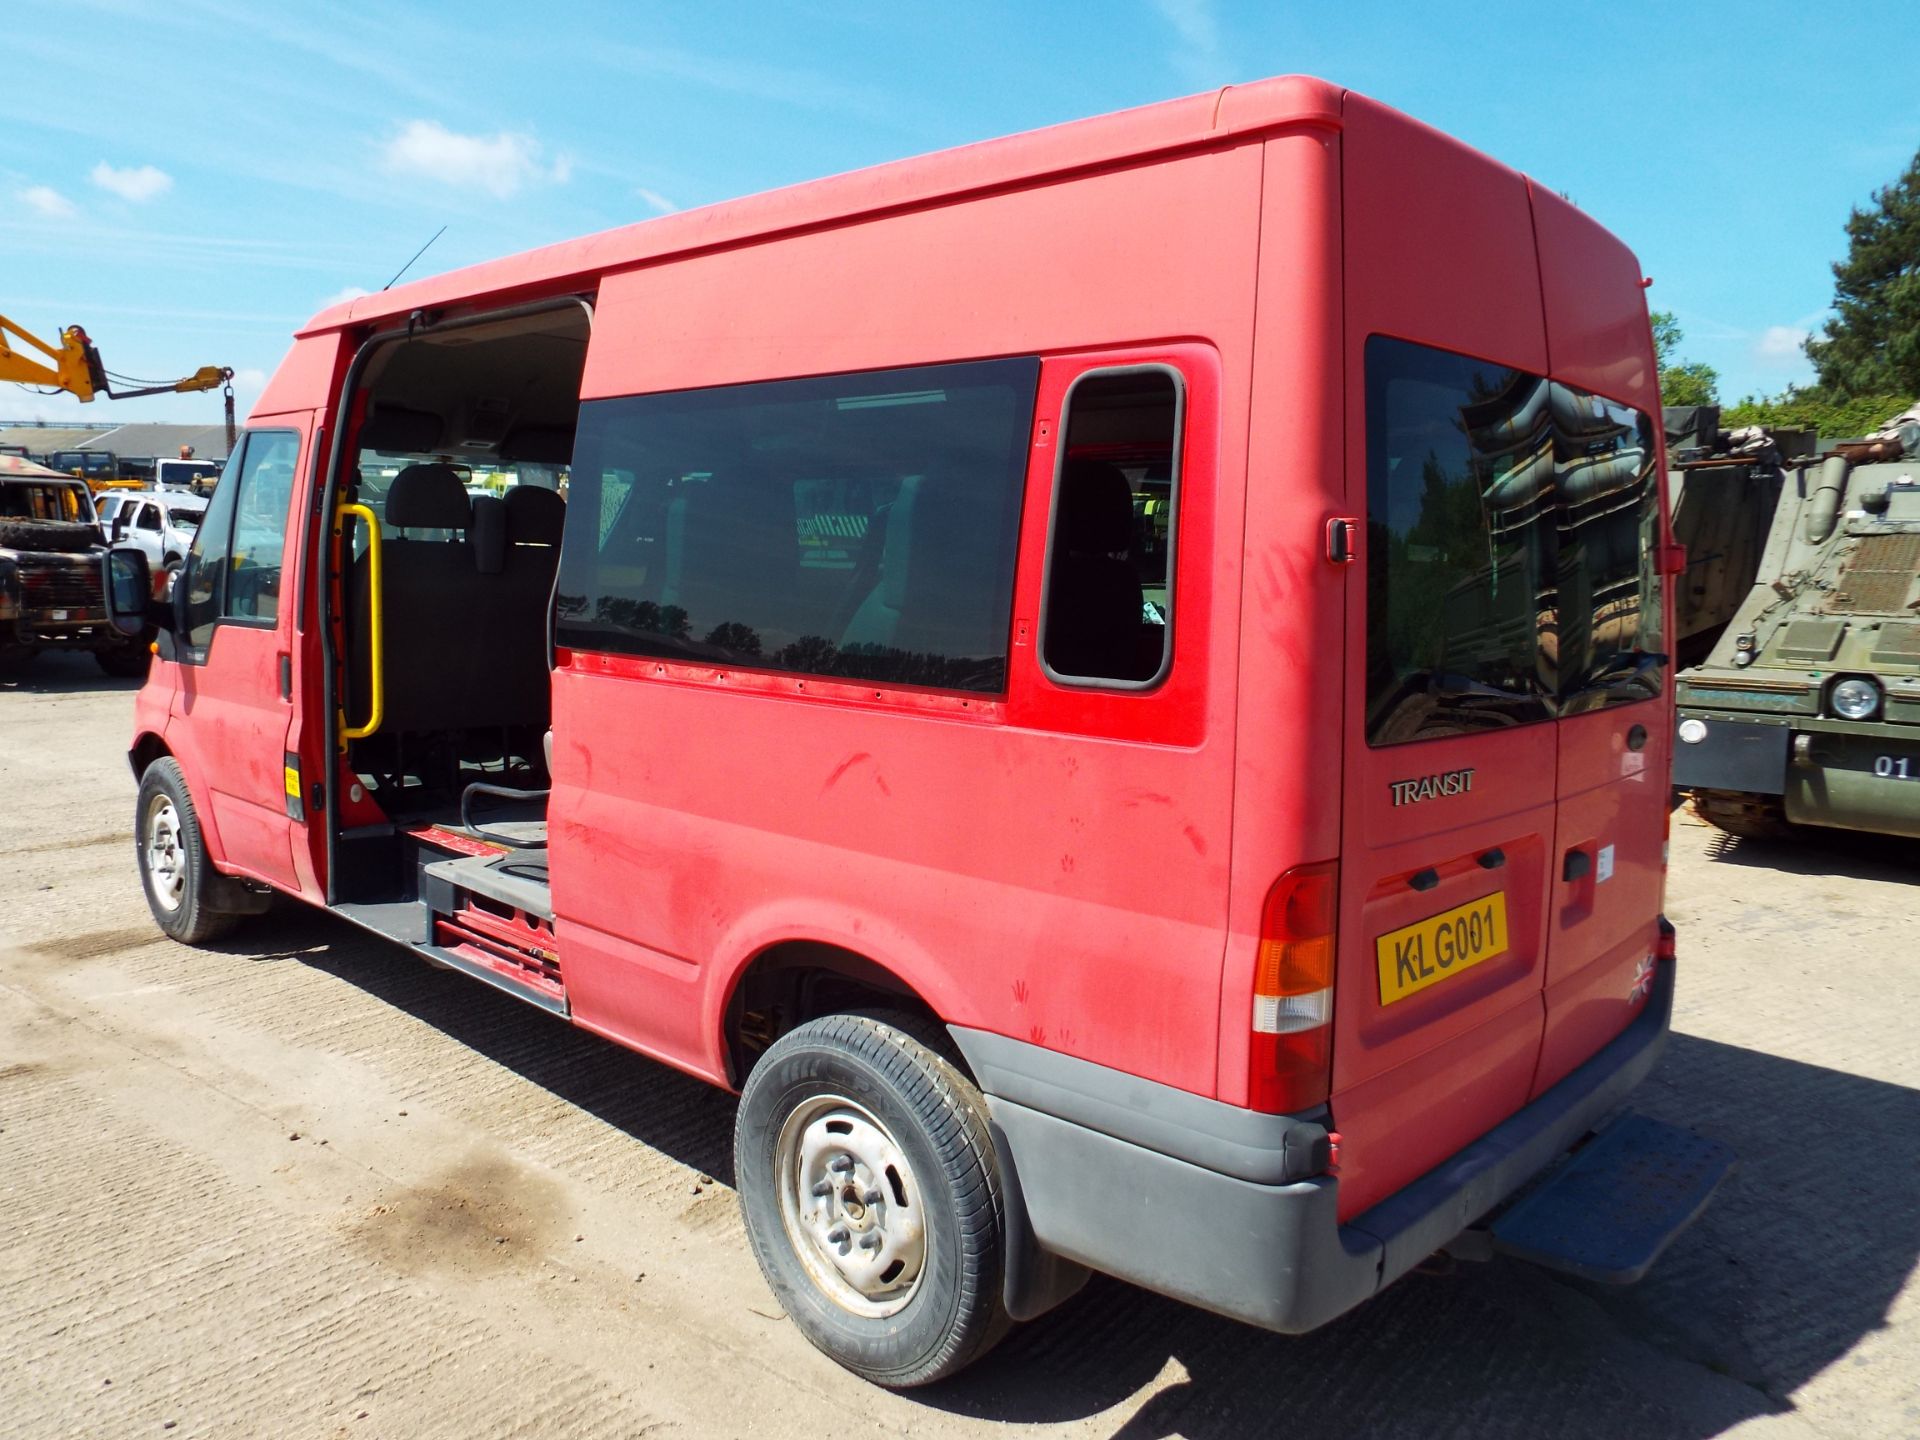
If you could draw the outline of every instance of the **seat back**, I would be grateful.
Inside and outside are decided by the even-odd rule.
[[[1131,485],[1118,467],[1101,461],[1071,460],[1063,467],[1049,563],[1043,653],[1048,664],[1059,674],[1133,680],[1150,679],[1160,662],[1144,636],[1144,594],[1135,568],[1126,557],[1134,538]]]

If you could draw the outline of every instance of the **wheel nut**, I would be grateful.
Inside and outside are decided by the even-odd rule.
[[[851,1155],[842,1153],[829,1162],[829,1169],[836,1172],[845,1173],[852,1171],[855,1163]]]
[[[877,1188],[868,1190],[862,1197],[862,1203],[867,1206],[877,1205],[883,1201],[884,1197],[883,1193]]]
[[[860,1237],[858,1243],[862,1249],[871,1251],[879,1249],[882,1243],[882,1236],[876,1232],[870,1232]]]
[[[835,1227],[827,1233],[826,1238],[829,1242],[837,1245],[846,1243],[849,1237],[849,1230],[844,1225]]]
[[[817,1198],[825,1198],[831,1194],[834,1188],[832,1182],[822,1179],[814,1184],[811,1189],[811,1194]]]

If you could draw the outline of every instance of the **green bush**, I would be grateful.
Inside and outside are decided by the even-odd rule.
[[[1914,405],[1914,397],[1888,394],[1841,397],[1828,396],[1817,389],[1790,389],[1782,395],[1766,398],[1750,396],[1722,410],[1721,425],[1730,429],[1748,425],[1815,430],[1826,441],[1863,436],[1880,428],[1888,420]]]

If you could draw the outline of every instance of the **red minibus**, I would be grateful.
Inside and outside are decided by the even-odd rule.
[[[1314,79],[1282,78],[987,143],[631,226],[347,301],[300,329],[226,466],[168,607],[147,603],[137,554],[109,557],[116,624],[160,630],[133,737],[138,865],[160,928],[199,944],[283,892],[739,1096],[735,1180],[767,1282],[811,1341],[864,1376],[899,1387],[950,1374],[1101,1271],[1263,1327],[1297,1333],[1342,1314],[1435,1252],[1511,1251],[1604,1279],[1634,1278],[1702,1204],[1730,1160],[1717,1146],[1621,1111],[1668,1033],[1675,947],[1663,914],[1670,737],[1668,538],[1653,346],[1635,257],[1562,197],[1381,105]]]

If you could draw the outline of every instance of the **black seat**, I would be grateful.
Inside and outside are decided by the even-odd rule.
[[[1160,664],[1159,646],[1143,643],[1157,636],[1143,637],[1144,595],[1136,571],[1126,556],[1133,543],[1132,487],[1118,467],[1102,461],[1069,460],[1062,471],[1050,559],[1043,654],[1049,667],[1061,675],[1133,680],[1150,680]]]
[[[504,521],[504,564],[488,602],[489,623],[483,641],[492,654],[495,674],[486,723],[545,730],[550,718],[550,610],[565,518],[565,501],[554,491],[531,486],[509,488],[502,505]]]
[[[385,524],[401,534],[384,542],[382,595],[385,686],[384,730],[396,734],[448,728],[461,723],[450,718],[469,700],[479,678],[467,625],[481,584],[465,536],[472,522],[472,506],[457,471],[445,464],[417,464],[404,467],[387,491]],[[364,565],[356,571],[356,587],[364,594],[367,582]],[[411,531],[424,531],[434,538],[416,538]],[[368,613],[362,600],[356,612]]]

